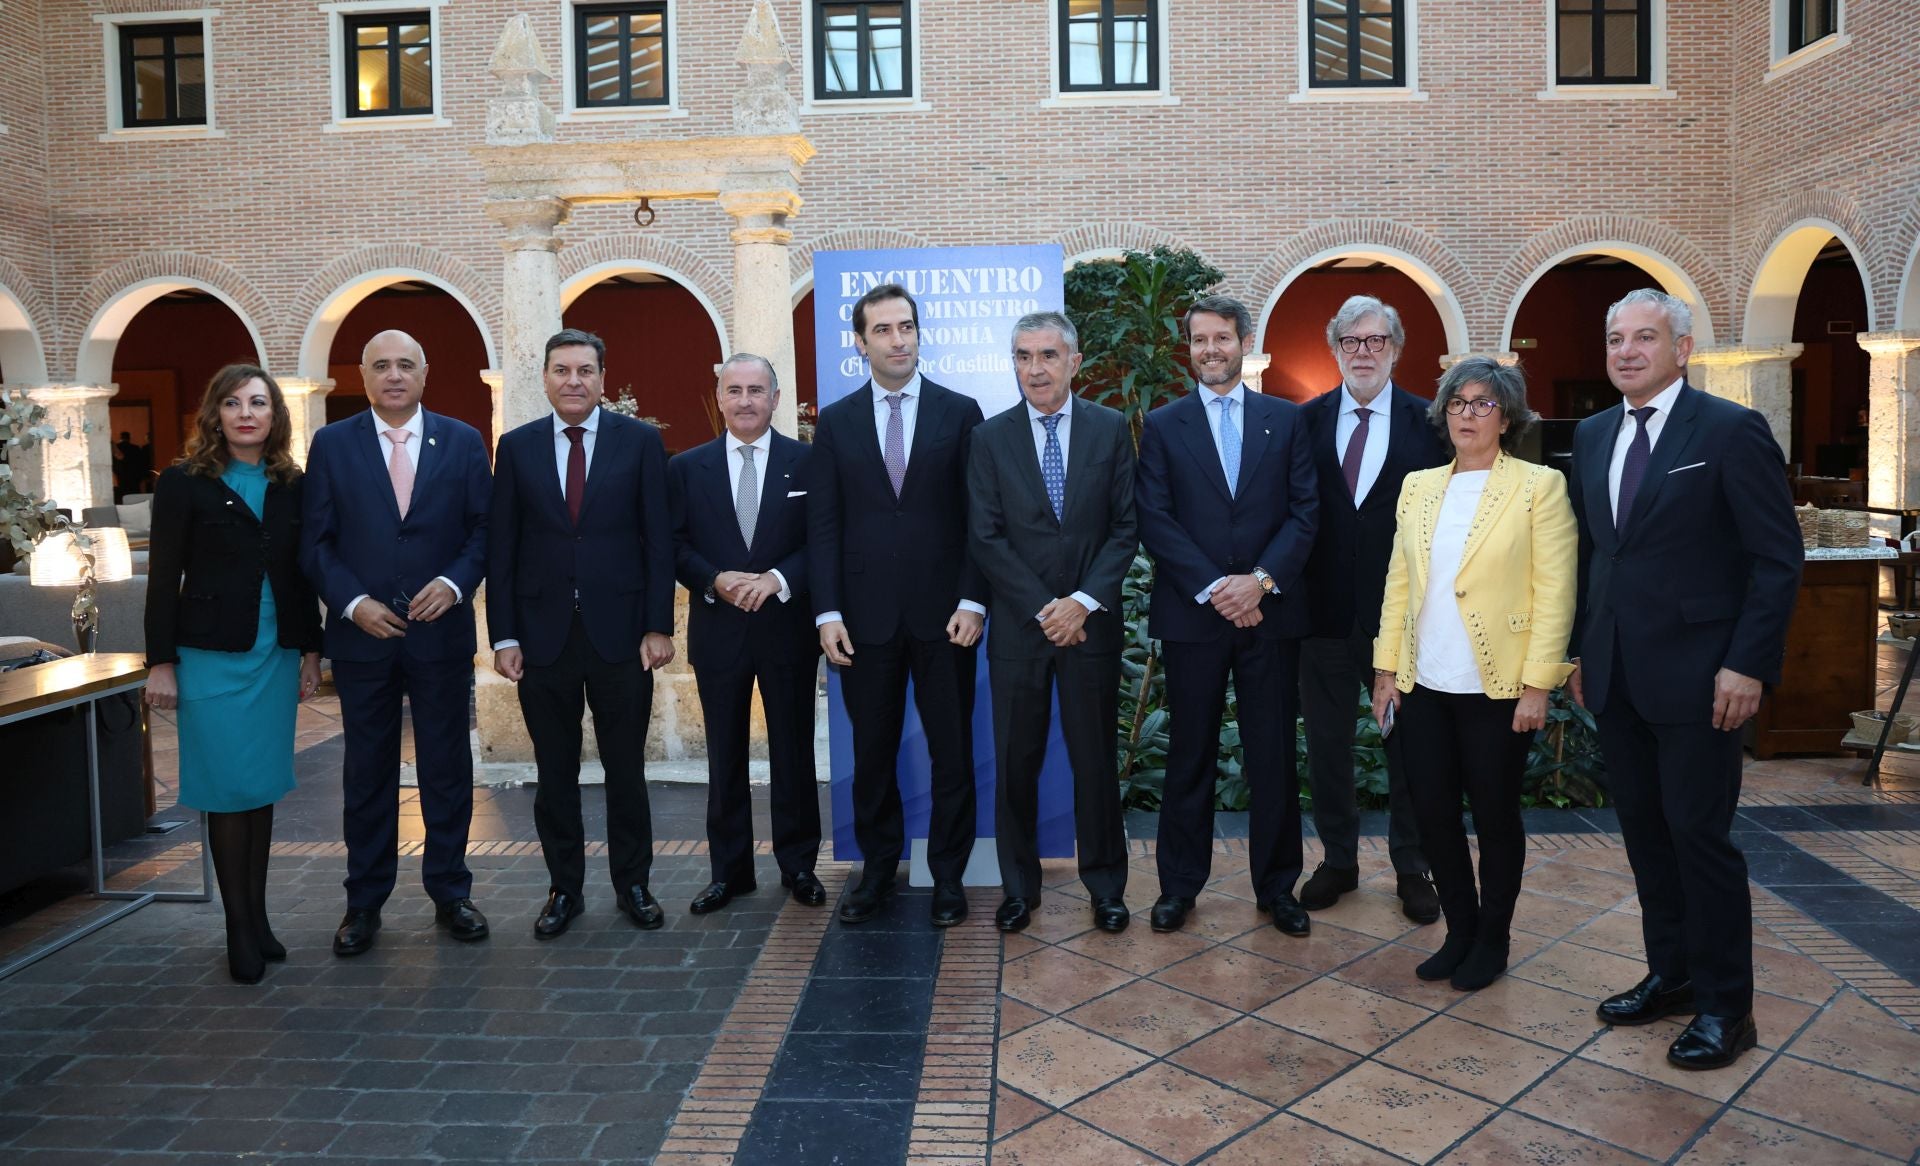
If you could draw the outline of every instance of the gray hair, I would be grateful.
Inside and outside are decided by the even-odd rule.
[[[722,362],[717,373],[717,381],[724,378],[726,368],[736,364],[755,363],[764,367],[769,378],[769,394],[778,392],[777,372],[769,360],[762,356],[748,352],[737,352]]]
[[[1375,297],[1367,295],[1355,295],[1346,299],[1327,325],[1327,340],[1330,350],[1338,351],[1341,337],[1368,315],[1380,315],[1387,324],[1390,341],[1396,350],[1404,349],[1405,335],[1400,316],[1396,309]]]
[[[1064,314],[1050,311],[1028,313],[1020,318],[1012,330],[1012,346],[1017,348],[1020,335],[1049,330],[1058,330],[1072,352],[1078,352],[1078,336],[1076,327]]]
[[[1618,313],[1626,308],[1643,304],[1650,304],[1660,309],[1667,317],[1674,342],[1691,335],[1692,327],[1692,311],[1684,300],[1657,289],[1641,288],[1630,292],[1608,308],[1605,324],[1606,332],[1612,333]]]
[[[1501,448],[1510,454],[1516,453],[1521,438],[1539,417],[1528,405],[1525,376],[1518,366],[1504,365],[1492,358],[1475,356],[1460,360],[1446,370],[1439,382],[1435,398],[1428,410],[1429,420],[1443,436],[1449,436],[1446,408],[1448,402],[1474,385],[1483,385],[1491,392],[1508,426],[1500,439]]]
[[[1251,314],[1244,304],[1235,298],[1223,295],[1209,295],[1195,301],[1183,318],[1183,333],[1190,340],[1192,316],[1197,313],[1213,314],[1232,321],[1235,327],[1236,339],[1245,340],[1253,334],[1254,329]]]

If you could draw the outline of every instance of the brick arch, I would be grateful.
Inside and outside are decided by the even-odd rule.
[[[925,237],[897,229],[880,227],[863,227],[833,230],[792,247],[790,251],[790,268],[793,279],[793,296],[796,304],[811,289],[813,272],[813,254],[825,250],[868,250],[921,248],[935,246],[933,242]]]
[[[1436,238],[1404,223],[1383,219],[1338,219],[1314,224],[1289,239],[1257,265],[1249,282],[1254,299],[1262,304],[1258,322],[1263,337],[1266,321],[1283,294],[1295,279],[1317,263],[1343,255],[1376,257],[1414,280],[1427,294],[1446,330],[1449,349],[1455,352],[1472,351],[1465,308],[1458,289],[1471,285],[1468,269],[1458,256]]]
[[[1495,339],[1501,351],[1509,344],[1514,317],[1533,284],[1556,264],[1580,254],[1604,254],[1632,262],[1655,277],[1665,291],[1687,301],[1694,314],[1694,332],[1699,345],[1715,344],[1715,319],[1725,319],[1731,296],[1721,273],[1700,247],[1675,229],[1660,223],[1630,215],[1594,215],[1571,218],[1529,238],[1505,263],[1476,306],[1477,314],[1501,329]]]
[[[1920,331],[1920,195],[1912,200],[1894,239],[1897,243],[1903,240],[1906,245],[1893,251],[1899,263],[1892,283],[1896,290],[1891,326],[1896,330]]]
[[[1069,266],[1078,257],[1108,254],[1127,251],[1146,251],[1156,246],[1192,251],[1200,255],[1199,249],[1176,234],[1159,228],[1128,222],[1105,222],[1079,225],[1057,234],[1047,241],[1061,246]]]
[[[560,252],[559,273],[562,287],[593,268],[615,269],[622,263],[634,264],[634,270],[648,270],[669,276],[687,288],[717,316],[716,325],[723,337],[727,334],[722,322],[731,320],[734,309],[733,280],[687,246],[659,236],[610,233],[568,246]]]
[[[4,257],[0,257],[0,376],[21,383],[45,383],[48,379],[47,352],[49,308],[37,288],[22,269]]]
[[[275,336],[275,366],[296,369],[302,377],[325,380],[331,340],[345,314],[371,291],[362,291],[343,312],[337,310],[343,292],[373,277],[396,283],[402,279],[420,279],[454,295],[468,312],[480,334],[490,362],[497,364],[499,350],[494,338],[502,333],[504,314],[497,282],[483,277],[468,264],[434,248],[407,244],[389,244],[358,249],[335,259],[318,270],[295,295],[285,325]]]
[[[1791,338],[1793,311],[1808,268],[1828,235],[1840,238],[1854,259],[1864,289],[1869,314],[1868,331],[1876,330],[1878,321],[1886,317],[1886,304],[1881,293],[1896,277],[1876,279],[1873,272],[1888,265],[1878,251],[1876,234],[1853,198],[1829,189],[1818,188],[1793,194],[1773,205],[1762,218],[1760,231],[1746,239],[1740,256],[1744,290],[1743,342],[1781,341]]]
[[[252,339],[258,356],[272,368],[272,355],[264,337],[271,334],[278,317],[269,300],[244,276],[230,265],[191,252],[149,252],[115,264],[96,274],[80,291],[63,317],[60,336],[62,360],[51,370],[56,378],[84,383],[109,383],[113,354],[125,325],[140,309],[170,291],[188,288],[204,291],[225,303],[240,319]]]

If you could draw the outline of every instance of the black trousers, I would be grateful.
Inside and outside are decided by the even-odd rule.
[[[1054,648],[1042,657],[989,658],[996,748],[996,844],[1004,894],[1038,903],[1041,891],[1041,870],[1037,844],[1038,784],[1050,730],[1052,694],[1058,688],[1062,732],[1073,777],[1075,835],[1080,879],[1094,898],[1123,898],[1127,876],[1127,855],[1118,786],[1116,741],[1120,660],[1117,652],[1089,653],[1082,647]]]
[[[1450,934],[1498,945],[1507,944],[1525,862],[1525,833],[1520,804],[1522,782],[1533,735],[1511,731],[1517,700],[1440,692],[1417,686],[1401,699],[1394,736],[1400,743],[1422,843]],[[1463,792],[1470,806],[1480,851],[1478,892],[1461,812]]]
[[[585,868],[579,777],[583,712],[590,705],[605,778],[608,838],[612,882],[617,891],[648,884],[654,844],[644,769],[644,752],[653,694],[653,675],[642,668],[638,655],[616,662],[606,662],[590,644],[580,617],[576,612],[565,647],[551,664],[526,667],[517,693],[534,747],[538,776],[534,816],[552,888],[582,898]]]
[[[399,771],[401,758],[403,698],[411,711],[424,841],[421,878],[428,895],[438,904],[469,897],[473,878],[465,860],[474,801],[469,711],[473,672],[470,658],[424,661],[401,651],[382,661],[333,661],[332,671],[340,702],[345,748],[343,771],[343,836],[348,852],[348,871],[344,884],[350,909],[379,908],[395,889],[397,869]]]
[[[707,825],[713,880],[746,883],[754,880],[752,807],[748,759],[752,692],[757,680],[765,714],[769,752],[771,840],[780,872],[788,877],[814,869],[822,837],[814,763],[815,698],[818,657],[773,651],[763,637],[747,637],[747,658],[725,666],[694,669],[707,737],[709,779]]]
[[[1170,723],[1168,757],[1158,833],[1157,863],[1162,895],[1195,897],[1209,879],[1213,838],[1213,802],[1221,726],[1228,683],[1234,684],[1246,780],[1250,791],[1250,881],[1260,903],[1293,891],[1302,869],[1301,821],[1295,752],[1298,640],[1255,637],[1251,629],[1234,629],[1213,642],[1165,642],[1162,649]]]
[[[904,818],[897,771],[909,676],[931,759],[931,805],[927,860],[935,880],[961,880],[975,841],[976,796],[973,769],[972,724],[978,648],[960,648],[945,640],[919,640],[902,630],[887,642],[854,644],[853,665],[841,669],[843,697],[852,726],[854,752],[853,799],[856,838],[869,872],[889,876],[897,866],[905,846]]]
[[[1595,716],[1607,768],[1607,786],[1613,797],[1641,903],[1644,939],[1650,970],[1667,980],[1692,980],[1698,1012],[1718,1016],[1741,1016],[1751,1011],[1753,993],[1751,903],[1745,858],[1729,837],[1741,785],[1742,749],[1740,733],[1715,730],[1710,723],[1664,724],[1646,721],[1627,685],[1628,672],[1616,654],[1606,709]]]
[[[1350,869],[1358,866],[1359,817],[1353,757],[1360,695],[1371,692],[1373,636],[1358,633],[1345,638],[1308,638],[1301,642],[1299,687],[1302,717],[1306,732],[1309,775],[1313,798],[1313,819],[1330,867]],[[1389,783],[1388,845],[1393,868],[1400,874],[1418,874],[1428,870],[1399,748],[1391,736],[1385,748]]]

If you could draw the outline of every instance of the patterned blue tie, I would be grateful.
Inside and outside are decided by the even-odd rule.
[[[1220,436],[1223,465],[1230,495],[1236,495],[1241,456],[1241,436],[1233,418],[1233,407],[1237,402],[1229,395],[1216,397],[1216,403],[1221,405]]]
[[[1041,462],[1043,482],[1057,521],[1063,519],[1065,473],[1062,449],[1058,439],[1057,428],[1064,414],[1057,413],[1039,418],[1046,429],[1046,442]]]

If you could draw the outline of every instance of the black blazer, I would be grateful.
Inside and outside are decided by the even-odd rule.
[[[1394,539],[1396,504],[1407,473],[1448,463],[1450,448],[1426,416],[1430,402],[1390,384],[1387,389],[1388,446],[1379,476],[1358,508],[1353,504],[1340,463],[1344,450],[1337,447],[1339,413],[1343,394],[1339,386],[1301,406],[1310,431],[1320,501],[1319,522],[1305,574],[1313,636],[1346,638],[1355,634],[1377,635],[1385,579]]]
[[[1262,621],[1251,630],[1260,638],[1303,637],[1310,626],[1303,571],[1315,535],[1319,505],[1307,428],[1299,406],[1248,390],[1242,424],[1242,454],[1237,492],[1230,495],[1205,412],[1212,391],[1199,389],[1150,412],[1143,428],[1136,482],[1137,516],[1141,542],[1157,563],[1148,627],[1153,638],[1183,642],[1209,642],[1234,627],[1209,605],[1195,603],[1195,595],[1221,577],[1265,568],[1280,592],[1262,599]]]
[[[1609,478],[1615,440],[1626,417],[1624,402],[1586,419],[1576,429],[1569,490],[1580,531],[1580,591],[1570,654],[1581,658],[1585,704],[1598,712],[1606,707],[1617,649],[1638,712],[1647,722],[1676,724],[1710,721],[1716,672],[1724,667],[1774,686],[1780,679],[1788,626],[1797,597],[1804,556],[1779,447],[1763,414],[1685,385],[1655,444],[1623,538],[1615,533]]]
[[[1037,657],[1055,650],[1034,618],[1049,601],[1081,591],[1102,605],[1085,623],[1087,652],[1118,652],[1122,646],[1121,589],[1137,548],[1134,490],[1135,461],[1130,430],[1122,413],[1075,397],[1068,425],[1064,514],[1057,520],[1045,490],[1034,440],[1035,425],[1024,400],[975,428],[969,462],[971,556],[986,578],[992,597],[988,647],[990,657]]]
[[[873,643],[889,641],[902,626],[916,639],[945,640],[945,628],[962,599],[986,604],[985,584],[967,552],[966,469],[971,433],[983,418],[977,401],[924,379],[902,491],[896,500],[884,463],[870,383],[820,411],[815,431],[808,513],[813,614],[840,611],[853,641]]]
[[[551,413],[503,435],[497,448],[488,533],[487,621],[492,641],[518,640],[528,664],[552,664],[565,644],[577,605],[589,640],[602,658],[612,663],[637,657],[644,633],[673,634],[673,547],[664,446],[655,427],[601,409],[578,528],[571,521],[562,489]]]
[[[669,463],[676,577],[689,591],[688,660],[695,669],[749,667],[747,642],[751,636],[781,656],[810,662],[820,651],[808,598],[807,497],[811,447],[772,431],[762,476],[761,497],[751,550],[743,543],[734,506],[725,436],[674,456]],[[748,613],[710,596],[715,576],[724,571],[764,572],[776,569],[788,584],[790,600],[768,599],[757,612]]]
[[[179,646],[242,653],[252,648],[259,634],[262,577],[271,585],[277,617],[279,647],[318,653],[322,644],[317,598],[297,564],[301,527],[301,482],[284,485],[269,480],[261,518],[220,479],[194,475],[178,464],[158,475],[153,502],[145,624],[148,665],[177,663]]]

